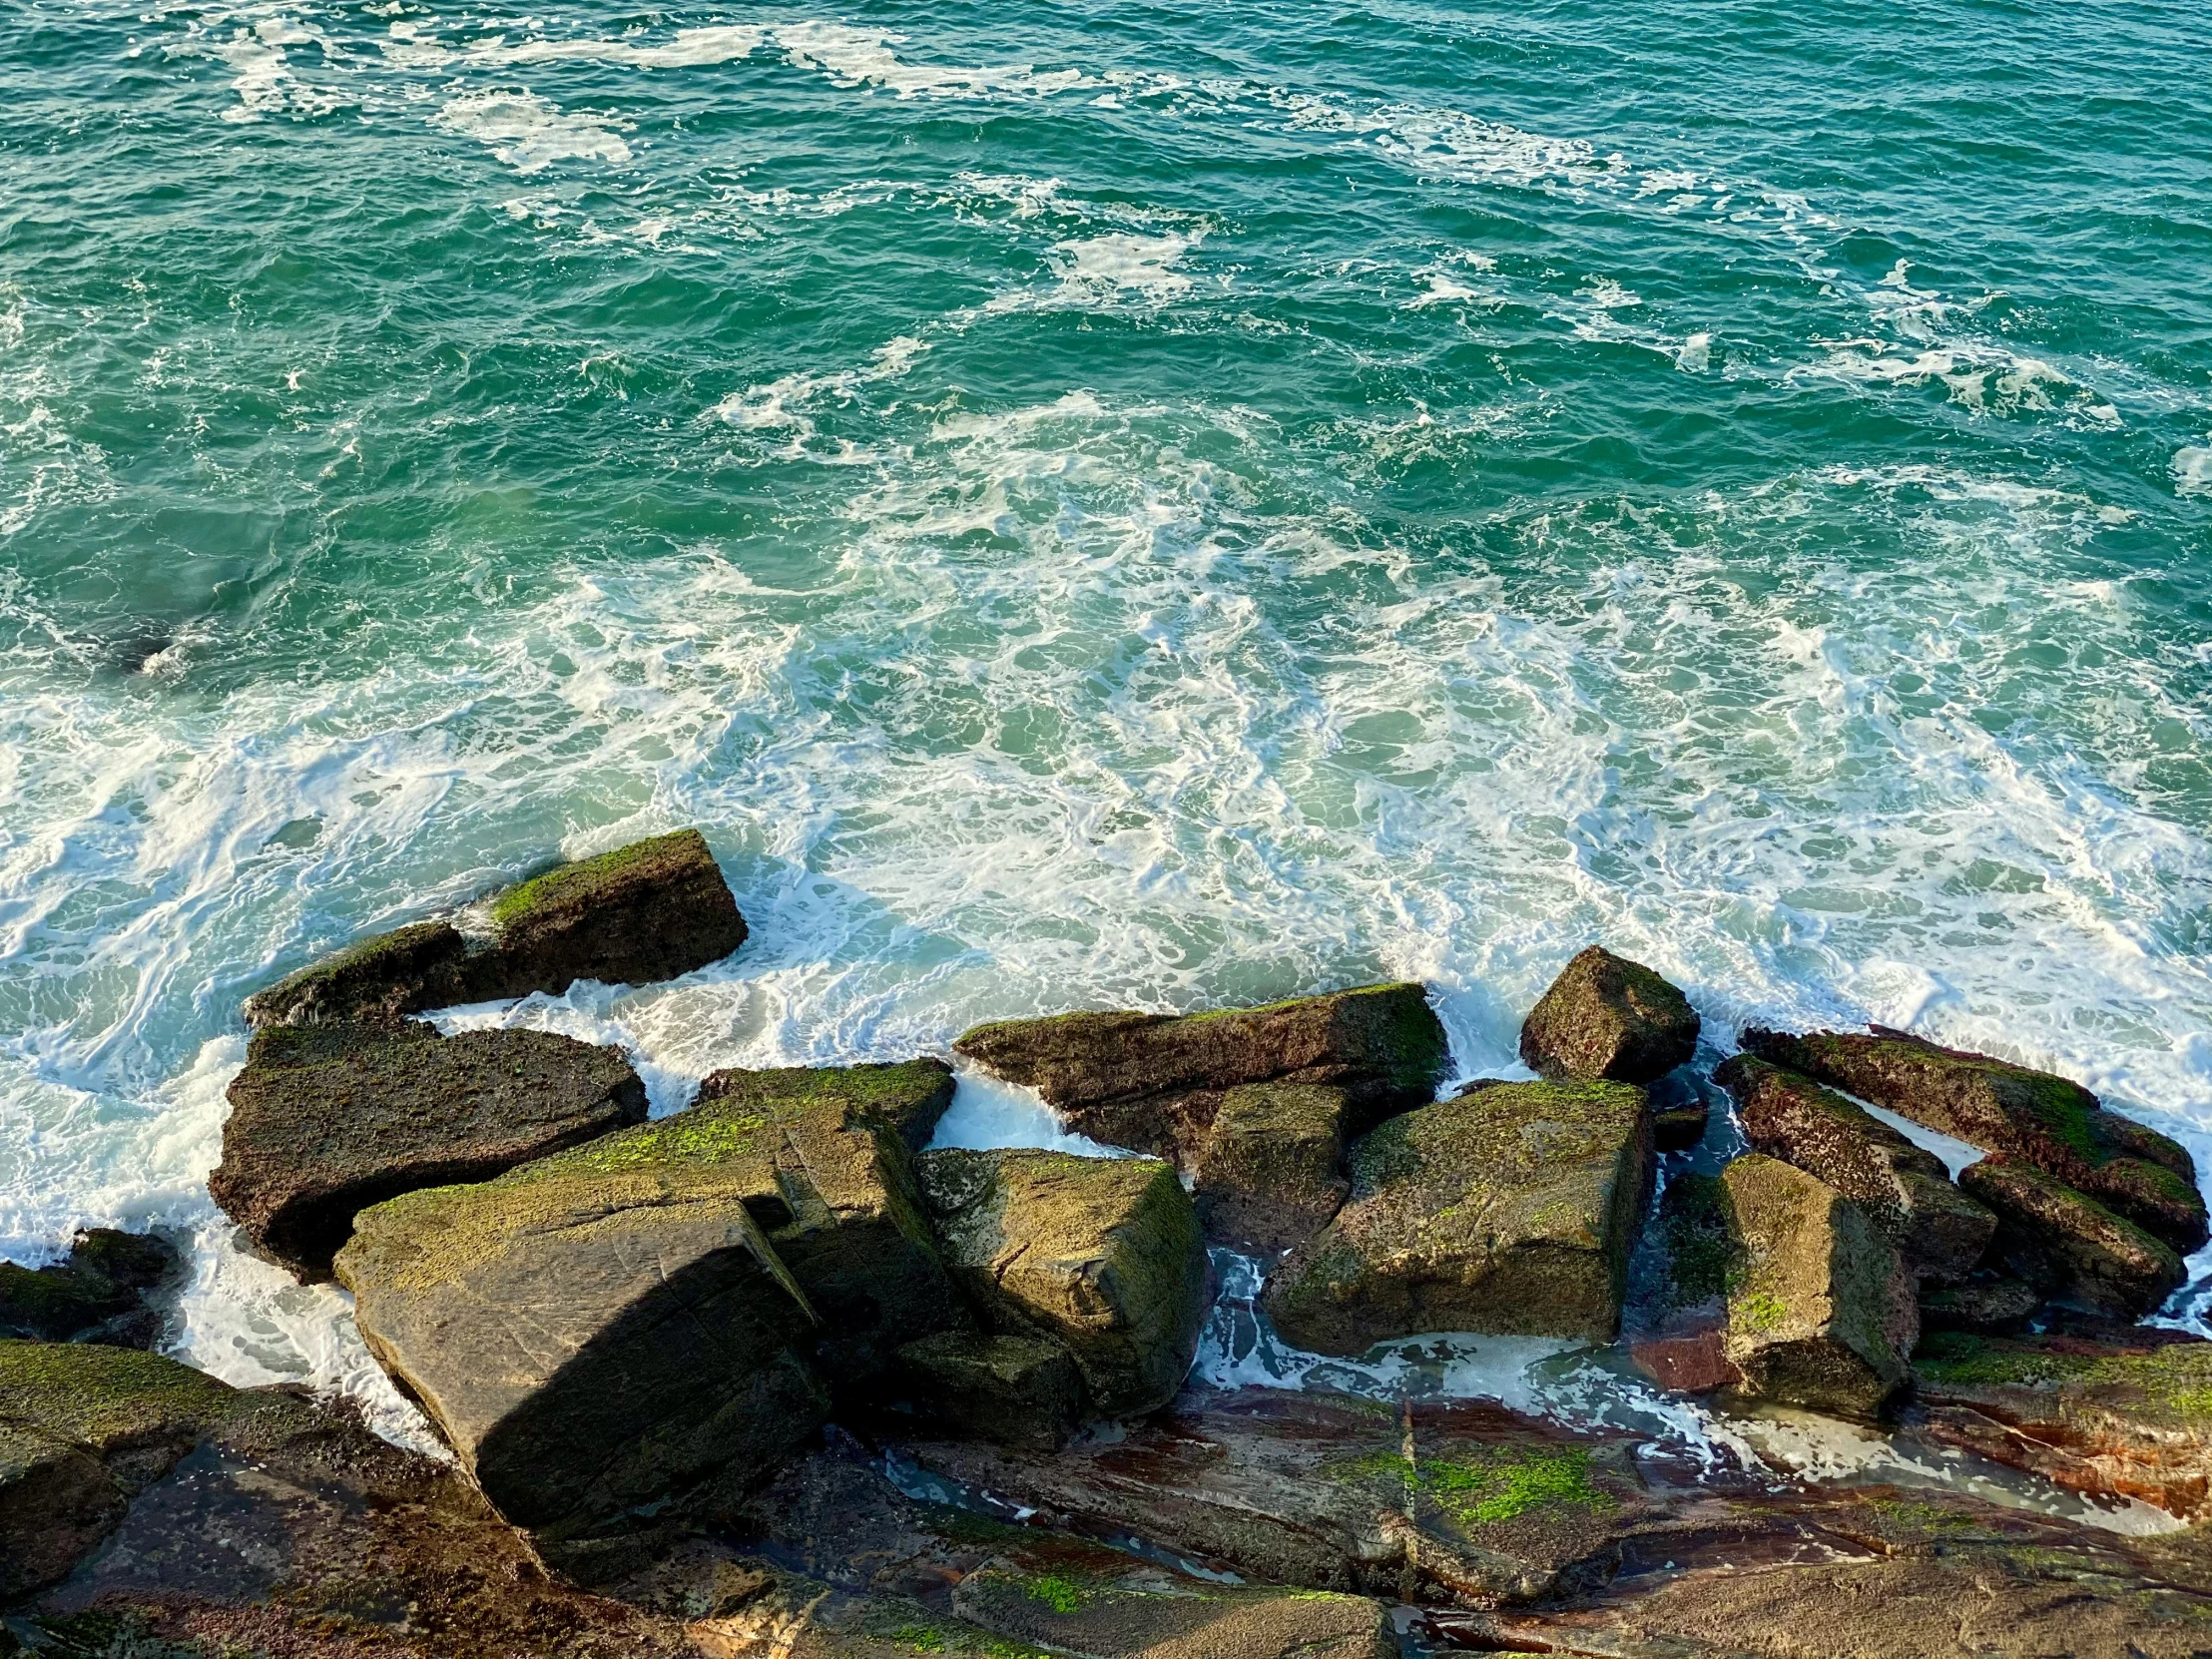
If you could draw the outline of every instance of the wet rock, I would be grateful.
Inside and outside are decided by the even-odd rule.
[[[143,1350],[155,1346],[164,1332],[162,1316],[147,1304],[146,1295],[180,1277],[184,1266],[174,1247],[160,1238],[108,1229],[80,1230],[66,1261],[35,1270],[0,1262],[0,1338],[92,1343]]]
[[[558,995],[578,978],[641,985],[687,973],[733,953],[747,938],[746,924],[705,840],[697,830],[684,830],[546,871],[486,899],[483,919],[490,936],[473,944],[449,918],[433,918],[359,941],[248,998],[245,1015],[252,1026],[330,1024],[348,1021],[388,1022],[406,1014],[460,1002],[515,997],[539,990]]]
[[[1670,1178],[1660,1202],[1657,1227],[1648,1234],[1631,1271],[1643,1281],[1636,1284],[1622,1330],[1633,1365],[1663,1386],[1680,1392],[1705,1393],[1743,1381],[1727,1354],[1727,1291],[1729,1272],[1739,1250],[1725,1190],[1717,1177],[1686,1171]]]
[[[1745,1394],[1863,1419],[1880,1413],[1910,1378],[1906,1359],[1918,1335],[1911,1279],[1894,1248],[1859,1207],[1819,1179],[1777,1159],[1753,1153],[1732,1161],[1720,1177],[1737,1251],[1728,1268],[1728,1360],[1742,1375]]]
[[[1711,1120],[1712,1104],[1708,1087],[1688,1071],[1679,1067],[1652,1084],[1648,1091],[1653,1124],[1655,1150],[1661,1154],[1686,1151],[1702,1143]]]
[[[1385,1606],[1367,1597],[1293,1592],[1267,1587],[1222,1587],[1114,1562],[1106,1572],[1083,1572],[1069,1565],[1041,1575],[1012,1564],[989,1564],[963,1577],[953,1595],[953,1607],[970,1621],[1003,1638],[1089,1659],[1396,1659],[1399,1649]]]
[[[1194,1163],[1194,1197],[1208,1238],[1258,1255],[1281,1252],[1311,1236],[1336,1215],[1351,1187],[1340,1171],[1345,1149],[1344,1126],[1353,1109],[1345,1090],[1326,1085],[1278,1083],[1240,1086],[1225,1092]]]
[[[493,896],[488,905],[501,995],[517,996],[537,989],[558,995],[577,979],[640,985],[676,977],[732,954],[744,943],[749,930],[701,831],[689,828],[556,867]]]
[[[1593,945],[1573,957],[1540,999],[1521,1029],[1520,1051],[1523,1062],[1545,1077],[1649,1084],[1693,1057],[1700,1028],[1699,1018],[1679,989],[1650,969]]]
[[[917,1159],[917,1172],[948,1266],[996,1334],[1052,1338],[1069,1349],[1095,1411],[1114,1418],[1141,1415],[1170,1400],[1193,1361],[1202,1317],[1207,1263],[1196,1215],[1170,1164],[1150,1159],[1091,1159],[1031,1150],[929,1152]]]
[[[511,1522],[558,1539],[618,1528],[628,1512],[766,1478],[812,1435],[829,1410],[825,1389],[800,1354],[813,1341],[814,1310],[752,1216],[765,1184],[748,1116],[697,1108],[523,1165],[490,1183],[419,1190],[363,1211],[334,1265],[337,1280],[355,1294],[357,1323],[376,1360],[423,1406],[483,1492]]]
[[[1922,1332],[1946,1331],[1998,1335],[2013,1334],[2025,1328],[2044,1302],[2041,1294],[2025,1282],[1984,1268],[1959,1285],[1924,1293],[1920,1299]]]
[[[1287,1082],[1332,1085],[1346,1090],[1354,1116],[1346,1131],[1357,1134],[1385,1114],[1431,1101],[1448,1062],[1446,1038],[1419,984],[1388,984],[1247,1008],[1180,1016],[1125,1012],[1079,1013],[977,1026],[958,1039],[954,1049],[1008,1080],[1035,1088],[1073,1129],[1100,1141],[1194,1164],[1224,1092],[1241,1084]]]
[[[2104,1108],[2092,1092],[2067,1079],[1966,1051],[1948,1049],[1902,1032],[1878,1026],[1867,1033],[1817,1032],[1801,1036],[1752,1029],[1741,1034],[1742,1048],[1768,1061],[1855,1094],[1938,1132],[2042,1172],[2101,1203],[2183,1255],[2207,1243],[2207,1214],[2190,1155],[2174,1141]]]
[[[1519,1083],[1480,1091],[1393,1118],[1356,1144],[1351,1155],[1352,1197],[1328,1227],[1294,1251],[1270,1281],[1264,1306],[1287,1340],[1320,1353],[1353,1356],[1387,1338],[1439,1330],[1611,1339],[1618,1328],[1627,1260],[1651,1185],[1650,1125],[1642,1091],[1622,1083]]]
[[[245,1653],[361,1659],[370,1653],[443,1659],[494,1652],[529,1659],[585,1654],[694,1655],[679,1623],[552,1583],[517,1536],[450,1468],[382,1442],[351,1417],[284,1390],[236,1390],[165,1359],[103,1348],[0,1343],[0,1448],[35,1441],[48,1469],[65,1463],[64,1484],[47,1487],[53,1506],[27,1534],[12,1531],[17,1456],[0,1452],[0,1598],[13,1601],[7,1627],[33,1651],[73,1659]]]
[[[1736,1100],[1743,1131],[1755,1149],[1807,1171],[1857,1204],[1897,1247],[1909,1270],[1935,1285],[1960,1284],[1979,1262],[1995,1230],[1995,1216],[1954,1187],[1941,1161],[1850,1100],[1803,1077],[1741,1053],[1720,1066],[1714,1076]]]
[[[907,1345],[898,1352],[894,1381],[931,1434],[981,1438],[1053,1451],[1071,1439],[1086,1418],[1084,1383],[1065,1345],[1053,1339],[946,1332]]]
[[[664,1123],[671,1142],[712,1141],[719,1180],[732,1183],[803,1291],[819,1321],[814,1357],[841,1397],[866,1388],[902,1344],[965,1322],[965,1312],[945,1272],[913,1178],[912,1149],[926,1143],[954,1093],[950,1070],[941,1061],[928,1059],[846,1067],[717,1071],[703,1080],[695,1106]]]
[[[1915,1359],[1920,1398],[1933,1436],[2041,1475],[2059,1485],[2092,1494],[2138,1498],[2194,1521],[2212,1516],[2212,1344],[2180,1332],[2144,1328],[2108,1327],[2001,1339],[1946,1332],[1925,1338]]]
[[[2186,1278],[2179,1255],[2145,1230],[2045,1171],[1994,1153],[1961,1171],[1960,1188],[1998,1217],[1999,1226],[1989,1251],[1990,1261],[2049,1297],[2082,1309],[2125,1319],[2141,1318],[2156,1309]]]
[[[209,1178],[210,1192],[258,1250],[308,1281],[324,1279],[359,1210],[417,1188],[488,1179],[519,1163],[644,1120],[648,1104],[642,1084],[620,1051],[545,1032],[489,1029],[443,1037],[426,1022],[268,1027],[255,1034],[245,1069],[231,1083],[222,1162]]]

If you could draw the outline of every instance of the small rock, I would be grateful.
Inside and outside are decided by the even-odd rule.
[[[523,1165],[489,1183],[418,1190],[363,1211],[333,1267],[356,1301],[356,1320],[372,1354],[429,1414],[480,1488],[511,1522],[558,1539],[618,1528],[630,1509],[685,1499],[715,1483],[741,1487],[773,1473],[825,1420],[829,1398],[800,1353],[813,1339],[813,1310],[747,1208],[762,1188],[741,1120],[697,1108]]]
[[[1702,1143],[1711,1120],[1712,1106],[1709,1088],[1685,1068],[1677,1068],[1654,1082],[1648,1091],[1654,1131],[1654,1147],[1658,1153],[1686,1152]]]
[[[1874,1418],[1909,1380],[1908,1355],[1917,1337],[1917,1315],[1909,1277],[1896,1251],[1861,1208],[1819,1179],[1785,1162],[1756,1153],[1733,1160],[1720,1177],[1739,1253],[1729,1267],[1727,1358],[1742,1375],[1745,1394],[1848,1416]]]
[[[1032,1150],[925,1152],[916,1162],[922,1189],[953,1274],[998,1334],[1054,1338],[1068,1348],[1096,1410],[1110,1417],[1134,1417],[1155,1409],[1173,1397],[1196,1353],[1208,1263],[1195,1213],[1170,1164],[1150,1159],[1090,1159]]]
[[[1573,957],[1540,999],[1520,1031],[1520,1052],[1524,1063],[1547,1078],[1614,1081],[1646,1086],[1689,1060],[1695,1051],[1701,1021],[1681,991],[1650,969],[1592,945]]]
[[[1742,1048],[1774,1064],[1859,1096],[1945,1135],[2043,1172],[2123,1216],[2183,1255],[2202,1247],[2208,1238],[2207,1214],[2190,1155],[2174,1141],[2103,1108],[2094,1094],[2071,1080],[1966,1051],[1948,1049],[1902,1032],[1878,1027],[1867,1033],[1817,1032],[1799,1036],[1753,1029],[1741,1033]]]
[[[105,1229],[91,1229],[78,1232],[67,1260],[34,1271],[11,1263],[0,1263],[0,1338],[89,1343],[121,1348],[150,1349],[161,1339],[162,1316],[147,1305],[146,1294],[181,1276],[183,1264],[175,1248],[160,1238]]]
[[[1351,1198],[1328,1227],[1295,1250],[1268,1284],[1264,1306],[1286,1339],[1316,1352],[1353,1357],[1385,1339],[1442,1330],[1612,1339],[1619,1323],[1627,1260],[1651,1185],[1650,1122],[1642,1090],[1621,1083],[1539,1083],[1491,1088],[1393,1118],[1354,1145]]]
[[[1309,1238],[1337,1213],[1351,1187],[1340,1171],[1345,1147],[1344,1126],[1351,1107],[1345,1090],[1325,1085],[1276,1083],[1240,1086],[1225,1092],[1194,1166],[1194,1194],[1207,1237],[1246,1251],[1273,1255]]]
[[[288,1267],[303,1281],[324,1280],[358,1210],[418,1188],[489,1179],[520,1163],[644,1120],[648,1105],[642,1084],[620,1051],[537,1030],[483,1030],[442,1037],[426,1022],[408,1021],[382,1025],[271,1026],[256,1033],[246,1066],[230,1085],[221,1163],[209,1178],[210,1192],[260,1253]]]
[[[2042,1294],[2021,1280],[1985,1269],[1977,1271],[1961,1285],[1924,1292],[1920,1300],[1922,1330],[1926,1332],[1945,1331],[2006,1336],[2023,1330],[2043,1304]]]
[[[977,1026],[956,1040],[955,1050],[1011,1081],[1035,1088],[1074,1130],[1101,1141],[1194,1165],[1224,1092],[1241,1084],[1287,1082],[1332,1085],[1345,1089],[1355,1115],[1346,1132],[1357,1134],[1385,1114],[1431,1101],[1448,1061],[1446,1038],[1418,983],[1367,987],[1251,1008],[1178,1016],[1127,1012],[1079,1013]]]
[[[2185,1267],[2174,1250],[2139,1226],[2039,1168],[1994,1152],[1960,1172],[1960,1188],[1997,1216],[1999,1225],[1989,1253],[1991,1262],[2038,1288],[2044,1295],[2095,1313],[2137,1320],[2153,1311],[2185,1281]]]
[[[1053,1339],[946,1332],[910,1344],[898,1351],[897,1381],[906,1388],[927,1432],[1050,1450],[1066,1445],[1086,1416],[1083,1382],[1065,1345]]]
[[[468,945],[459,931],[447,920],[427,920],[363,939],[248,998],[244,1012],[249,1025],[258,1028],[279,1025],[306,1026],[354,1021],[387,1022],[406,1014],[466,999],[468,988],[462,968]]]
[[[1850,1100],[1803,1077],[1742,1053],[1727,1060],[1713,1075],[1736,1100],[1744,1133],[1754,1148],[1809,1172],[1860,1206],[1900,1251],[1908,1268],[1933,1285],[1958,1284],[1977,1266],[1995,1230],[1996,1217],[1953,1186],[1942,1162]]]

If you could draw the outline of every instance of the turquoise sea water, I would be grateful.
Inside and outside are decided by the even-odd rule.
[[[1468,1074],[1507,1064],[1520,1015],[1573,948],[1599,938],[1678,979],[1723,1047],[1739,1021],[1884,1020],[2061,1068],[2212,1155],[2212,114],[2202,9],[2172,4],[1099,6],[879,5],[851,12],[34,2],[9,7],[0,132],[0,1253],[42,1260],[82,1221],[166,1222],[198,1233],[187,1352],[233,1376],[364,1377],[340,1304],[238,1256],[205,1197],[247,990],[359,930],[414,917],[543,861],[687,822],[704,825],[757,931],[740,958],[676,987],[489,1012],[626,1041],[667,1109],[713,1065],[911,1053],[988,1016],[1087,1005],[1204,1006],[1398,974],[1432,981]]]

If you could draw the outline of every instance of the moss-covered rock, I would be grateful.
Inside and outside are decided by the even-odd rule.
[[[1681,991],[1652,970],[1593,945],[1573,957],[1540,999],[1522,1027],[1519,1043],[1523,1063],[1549,1078],[1650,1084],[1693,1057],[1700,1028],[1700,1019]]]
[[[763,1182],[743,1124],[694,1110],[523,1165],[490,1183],[419,1190],[365,1210],[335,1261],[336,1278],[355,1294],[358,1326],[377,1360],[425,1408],[485,1494],[513,1523],[560,1538],[616,1526],[631,1509],[685,1498],[712,1480],[742,1484],[771,1474],[821,1424],[828,1395],[800,1354],[813,1339],[813,1310],[752,1216]]]
[[[1714,1076],[1735,1099],[1745,1135],[1755,1149],[1806,1170],[1860,1206],[1897,1247],[1908,1268],[1926,1282],[1941,1286],[1961,1283],[1980,1261],[1996,1228],[1995,1216],[1956,1189],[1940,1161],[1854,1102],[1806,1078],[1742,1053],[1723,1063]]]
[[[1382,1115],[1430,1101],[1449,1061],[1445,1036],[1418,983],[1364,987],[1257,1007],[1179,1016],[1125,1012],[1078,1013],[978,1026],[958,1038],[954,1049],[1004,1078],[1035,1088],[1075,1129],[1096,1139],[1193,1164],[1224,1092],[1239,1085],[1277,1081],[1332,1085],[1345,1089],[1355,1115],[1347,1133],[1358,1133]]]
[[[61,1579],[115,1527],[128,1506],[121,1484],[95,1456],[29,1426],[0,1416],[0,1605]]]
[[[1743,1378],[1742,1391],[1753,1396],[1851,1416],[1874,1417],[1892,1400],[1910,1377],[1907,1360],[1918,1334],[1912,1282],[1895,1249],[1860,1207],[1808,1172],[1759,1153],[1733,1160],[1720,1177],[1736,1246],[1728,1271],[1728,1358]]]
[[[2103,1108],[2094,1094],[2071,1080],[1970,1052],[1948,1049],[1902,1032],[1877,1027],[1867,1033],[1817,1032],[1800,1036],[1755,1029],[1742,1032],[1742,1048],[1769,1062],[1862,1097],[1925,1126],[2043,1172],[2136,1224],[2180,1254],[2191,1252],[2208,1242],[2207,1213],[2189,1153],[2169,1138]]]
[[[1067,1346],[1095,1408],[1109,1417],[1131,1417],[1156,1409],[1172,1398],[1195,1355],[1208,1265],[1195,1212],[1171,1165],[1153,1159],[1092,1159],[1031,1150],[929,1152],[916,1164],[947,1264],[997,1334],[1051,1337]]]
[[[1664,1387],[1690,1393],[1706,1393],[1742,1381],[1727,1357],[1727,1285],[1740,1250],[1725,1189],[1717,1177],[1686,1171],[1671,1175],[1660,1201],[1657,1225],[1642,1242],[1643,1251],[1632,1264],[1632,1306],[1624,1316],[1623,1334],[1633,1365]]]
[[[268,1027],[256,1033],[246,1066],[231,1083],[222,1161],[209,1178],[210,1191],[258,1251],[308,1281],[324,1279],[359,1210],[417,1188],[489,1179],[520,1163],[644,1120],[648,1106],[642,1083],[619,1051],[536,1030],[484,1030],[443,1037],[426,1022]]]
[[[1985,1268],[1978,1270],[1960,1285],[1924,1291],[1920,1300],[1923,1333],[1941,1331],[1990,1335],[2009,1335],[2023,1330],[2043,1305],[2043,1295],[2028,1283],[2008,1275]]]
[[[1240,1086],[1225,1092],[1194,1164],[1194,1197],[1208,1238],[1240,1249],[1273,1254],[1310,1238],[1337,1213],[1351,1187],[1341,1171],[1345,1148],[1345,1124],[1352,1110],[1346,1091],[1329,1085],[1275,1083]]]
[[[160,1238],[105,1229],[79,1231],[66,1261],[35,1270],[0,1262],[0,1337],[52,1342],[81,1342],[140,1349],[153,1347],[162,1334],[162,1316],[147,1304],[146,1294],[180,1276],[183,1264],[174,1247]]]
[[[1088,1415],[1082,1379],[1065,1345],[1052,1338],[944,1332],[905,1346],[898,1353],[892,1384],[917,1414],[922,1434],[973,1437],[1051,1450],[1067,1443]]]
[[[1997,1216],[1999,1225],[1988,1255],[1992,1263],[2037,1288],[2043,1295],[2087,1311],[2137,1320],[2157,1308],[2185,1279],[2185,1268],[2176,1252],[2134,1222],[2045,1171],[2004,1154],[1992,1154],[1961,1171],[1960,1188]]]
[[[702,834],[686,829],[554,868],[493,894],[483,905],[490,938],[473,942],[447,917],[432,918],[358,941],[248,998],[245,1015],[254,1027],[382,1021],[458,1002],[564,991],[577,978],[641,985],[687,973],[733,953],[747,938],[747,926]]]
[[[1358,1142],[1351,1155],[1353,1195],[1329,1226],[1293,1252],[1269,1283],[1264,1306],[1287,1339],[1317,1352],[1351,1356],[1389,1338],[1434,1331],[1467,1331],[1611,1339],[1618,1328],[1628,1257],[1650,1189],[1652,1160],[1649,1118],[1641,1089],[1613,1082],[1515,1084],[1491,1088],[1395,1117]]]

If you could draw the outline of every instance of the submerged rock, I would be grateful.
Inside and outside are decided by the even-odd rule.
[[[1942,1162],[1850,1100],[1803,1077],[1741,1053],[1728,1060],[1713,1074],[1735,1099],[1744,1132],[1753,1148],[1807,1171],[1857,1204],[1897,1247],[1910,1271],[1936,1285],[1960,1284],[1979,1262],[1996,1228],[1996,1216],[1954,1188]]]
[[[2194,1521],[2212,1517],[2212,1345],[2185,1333],[2143,1328],[2107,1328],[2081,1333],[2063,1329],[2046,1335],[1991,1339],[1950,1332],[1929,1336],[1914,1359],[1920,1395],[1933,1436],[2040,1475],[2063,1487],[2093,1494],[2141,1499]]]
[[[429,919],[357,942],[250,997],[244,1007],[249,1024],[259,1027],[380,1021],[460,1002],[516,997],[538,990],[560,995],[578,978],[630,984],[651,983],[695,970],[734,952],[747,938],[747,926],[702,834],[686,829],[551,869],[489,897],[484,908],[490,939],[473,944],[449,918]]]
[[[1208,1263],[1193,1207],[1170,1165],[1153,1159],[1096,1159],[1032,1150],[948,1151],[925,1152],[916,1165],[947,1264],[996,1334],[1050,1338],[1066,1346],[1082,1378],[1092,1410],[1109,1417],[1132,1417],[1154,1410],[1172,1398],[1195,1357]]]
[[[1264,1305],[1287,1340],[1317,1352],[1352,1357],[1388,1338],[1438,1330],[1611,1339],[1618,1329],[1627,1262],[1651,1185],[1651,1130],[1642,1090],[1623,1083],[1517,1083],[1489,1088],[1392,1118],[1353,1147],[1351,1198],[1328,1227],[1294,1251],[1269,1282]]]
[[[146,1303],[147,1294],[182,1276],[183,1262],[175,1248],[162,1238],[107,1229],[80,1230],[65,1261],[35,1270],[0,1262],[0,1337],[52,1342],[95,1343],[119,1348],[150,1349],[162,1338],[163,1317]]]
[[[1731,1162],[1720,1178],[1736,1252],[1727,1269],[1728,1331],[1725,1356],[1743,1377],[1742,1391],[1751,1395],[1847,1416],[1874,1417],[1910,1380],[1907,1360],[1918,1334],[1912,1282],[1895,1249],[1859,1206],[1811,1174],[1774,1158],[1750,1153]]]
[[[1240,1086],[1225,1092],[1193,1165],[1194,1195],[1207,1237],[1243,1250],[1272,1255],[1311,1237],[1337,1213],[1351,1187],[1340,1171],[1345,1151],[1345,1125],[1354,1108],[1345,1090],[1327,1085],[1278,1083]]]
[[[1867,1099],[1922,1125],[2051,1176],[2142,1228],[2177,1253],[2187,1254],[2208,1242],[2207,1213],[2189,1153],[2167,1137],[2103,1108],[2094,1093],[2067,1079],[1966,1051],[1948,1049],[1902,1032],[1878,1027],[1867,1033],[1817,1032],[1799,1036],[1754,1029],[1741,1033],[1742,1048],[1770,1062]]]
[[[1650,969],[1593,945],[1574,956],[1539,1000],[1523,1026],[1518,1046],[1524,1063],[1547,1078],[1650,1084],[1693,1057],[1700,1028],[1700,1019],[1680,990]]]
[[[619,1051],[536,1030],[485,1030],[443,1037],[426,1022],[265,1028],[255,1034],[246,1066],[231,1083],[221,1162],[209,1179],[210,1192],[258,1250],[307,1280],[324,1279],[359,1210],[417,1188],[488,1179],[519,1163],[645,1120],[647,1103],[642,1083]]]
[[[1283,1082],[1331,1085],[1345,1090],[1355,1117],[1347,1131],[1357,1134],[1382,1116],[1430,1101],[1448,1063],[1446,1038],[1419,984],[1401,983],[1361,988],[1258,1007],[1179,1016],[1125,1012],[1081,1013],[989,1024],[972,1029],[955,1041],[955,1050],[1011,1081],[1037,1089],[1070,1128],[1103,1142],[1195,1164],[1223,1093],[1241,1084]]]
[[[417,1191],[365,1210],[335,1261],[336,1278],[355,1295],[357,1323],[374,1357],[425,1409],[481,1489],[510,1521],[557,1539],[618,1526],[632,1509],[688,1499],[714,1482],[741,1487],[772,1474],[824,1421],[830,1401],[802,1353],[813,1339],[813,1310],[749,1211],[763,1185],[742,1126],[698,1108],[524,1165],[489,1183]]]
[[[237,1390],[166,1359],[103,1348],[0,1342],[0,1603],[10,1604],[0,1650],[54,1654],[55,1659],[166,1659],[217,1653],[453,1658],[492,1652],[530,1659],[593,1653],[672,1659],[699,1654],[677,1621],[576,1592],[549,1579],[522,1541],[451,1468],[380,1441],[351,1416],[282,1389]]]
[[[2128,1219],[2045,1171],[2002,1154],[1992,1154],[1961,1171],[1960,1187],[1999,1219],[1989,1259],[2049,1297],[2088,1311],[2135,1320],[2152,1312],[2185,1281],[2182,1259],[2167,1245]]]

